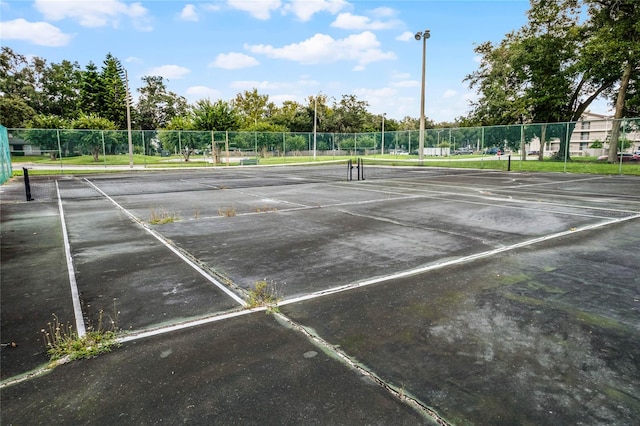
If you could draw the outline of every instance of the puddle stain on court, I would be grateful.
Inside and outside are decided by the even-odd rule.
[[[568,238],[565,242],[503,254],[499,260],[484,260],[332,296],[328,299],[283,306],[282,311],[296,321],[314,328],[325,339],[396,386],[402,386],[453,424],[524,424],[569,424],[584,423],[631,424],[640,414],[640,334],[637,269],[632,255],[606,267],[593,260],[608,248],[593,245],[586,236]],[[640,242],[634,237],[618,238],[618,232],[607,243],[626,253],[638,252]],[[623,269],[619,275],[611,275],[614,267]]]

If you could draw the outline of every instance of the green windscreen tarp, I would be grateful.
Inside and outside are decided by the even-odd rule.
[[[7,127],[0,125],[0,162],[1,166],[0,173],[0,184],[5,183],[12,175],[12,169],[10,153],[9,147]]]

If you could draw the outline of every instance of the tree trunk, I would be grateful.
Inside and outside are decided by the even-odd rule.
[[[622,78],[616,101],[614,119],[611,130],[609,147],[608,160],[610,163],[614,163],[618,161],[618,143],[620,131],[620,126],[623,113],[626,94],[633,68],[630,61],[626,65]]]
[[[188,162],[191,154],[193,153],[194,149],[186,147],[182,150],[182,154],[184,158],[185,162]]]
[[[546,124],[542,124],[541,129],[540,142],[540,146],[538,158],[539,161],[543,161],[544,157],[544,150],[546,143],[546,136],[547,124],[545,123]]]
[[[93,160],[94,162],[98,162],[99,160],[100,146],[93,146],[92,151]]]

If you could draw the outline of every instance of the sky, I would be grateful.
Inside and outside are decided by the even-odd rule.
[[[326,95],[330,104],[346,95],[356,95],[359,100],[368,102],[370,112],[399,120],[406,116],[419,118],[422,63],[422,42],[414,38],[415,32],[429,30],[431,36],[427,41],[425,115],[436,122],[452,121],[469,113],[469,102],[478,96],[463,79],[479,67],[479,58],[474,52],[474,46],[487,41],[499,43],[507,33],[522,27],[527,21],[528,0],[193,0],[189,2],[168,0],[143,1],[103,0],[0,0],[0,43],[23,55],[40,57],[55,63],[67,60],[78,63],[84,69],[90,61],[101,67],[108,52],[119,59],[127,71],[132,94],[135,100],[142,76],[159,75],[165,78],[168,89],[186,98],[191,103],[203,98],[231,100],[239,93],[255,88],[277,105],[287,100],[306,104],[309,96]],[[606,113],[606,103],[601,103],[593,112]]]

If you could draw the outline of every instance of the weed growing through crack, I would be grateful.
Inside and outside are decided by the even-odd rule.
[[[228,217],[232,217],[237,215],[237,211],[235,207],[229,207],[222,209],[218,209],[218,212],[219,216]]]
[[[200,217],[200,210],[199,208],[195,208],[194,213],[194,219],[199,219]]]
[[[48,323],[46,328],[41,330],[46,348],[52,362],[66,357],[69,361],[78,359],[91,358],[103,353],[108,353],[115,347],[121,346],[117,341],[118,326],[117,321],[120,312],[116,310],[116,302],[114,298],[114,311],[113,316],[109,316],[108,322],[105,318],[104,310],[99,311],[98,325],[94,328],[91,324],[81,338],[70,322],[63,323],[56,314],[52,314],[53,320]]]
[[[165,210],[162,210],[158,212],[153,208],[150,213],[150,218],[149,223],[154,225],[161,224],[171,223],[179,219],[175,213],[170,213]]]
[[[258,281],[253,288],[249,290],[248,308],[254,308],[263,306],[267,307],[267,314],[275,312],[280,312],[277,305],[280,299],[277,295],[277,292],[274,286],[269,286],[266,281]]]
[[[269,207],[265,206],[263,207],[256,207],[254,211],[258,213],[269,212],[277,212],[277,208],[275,207]]]

